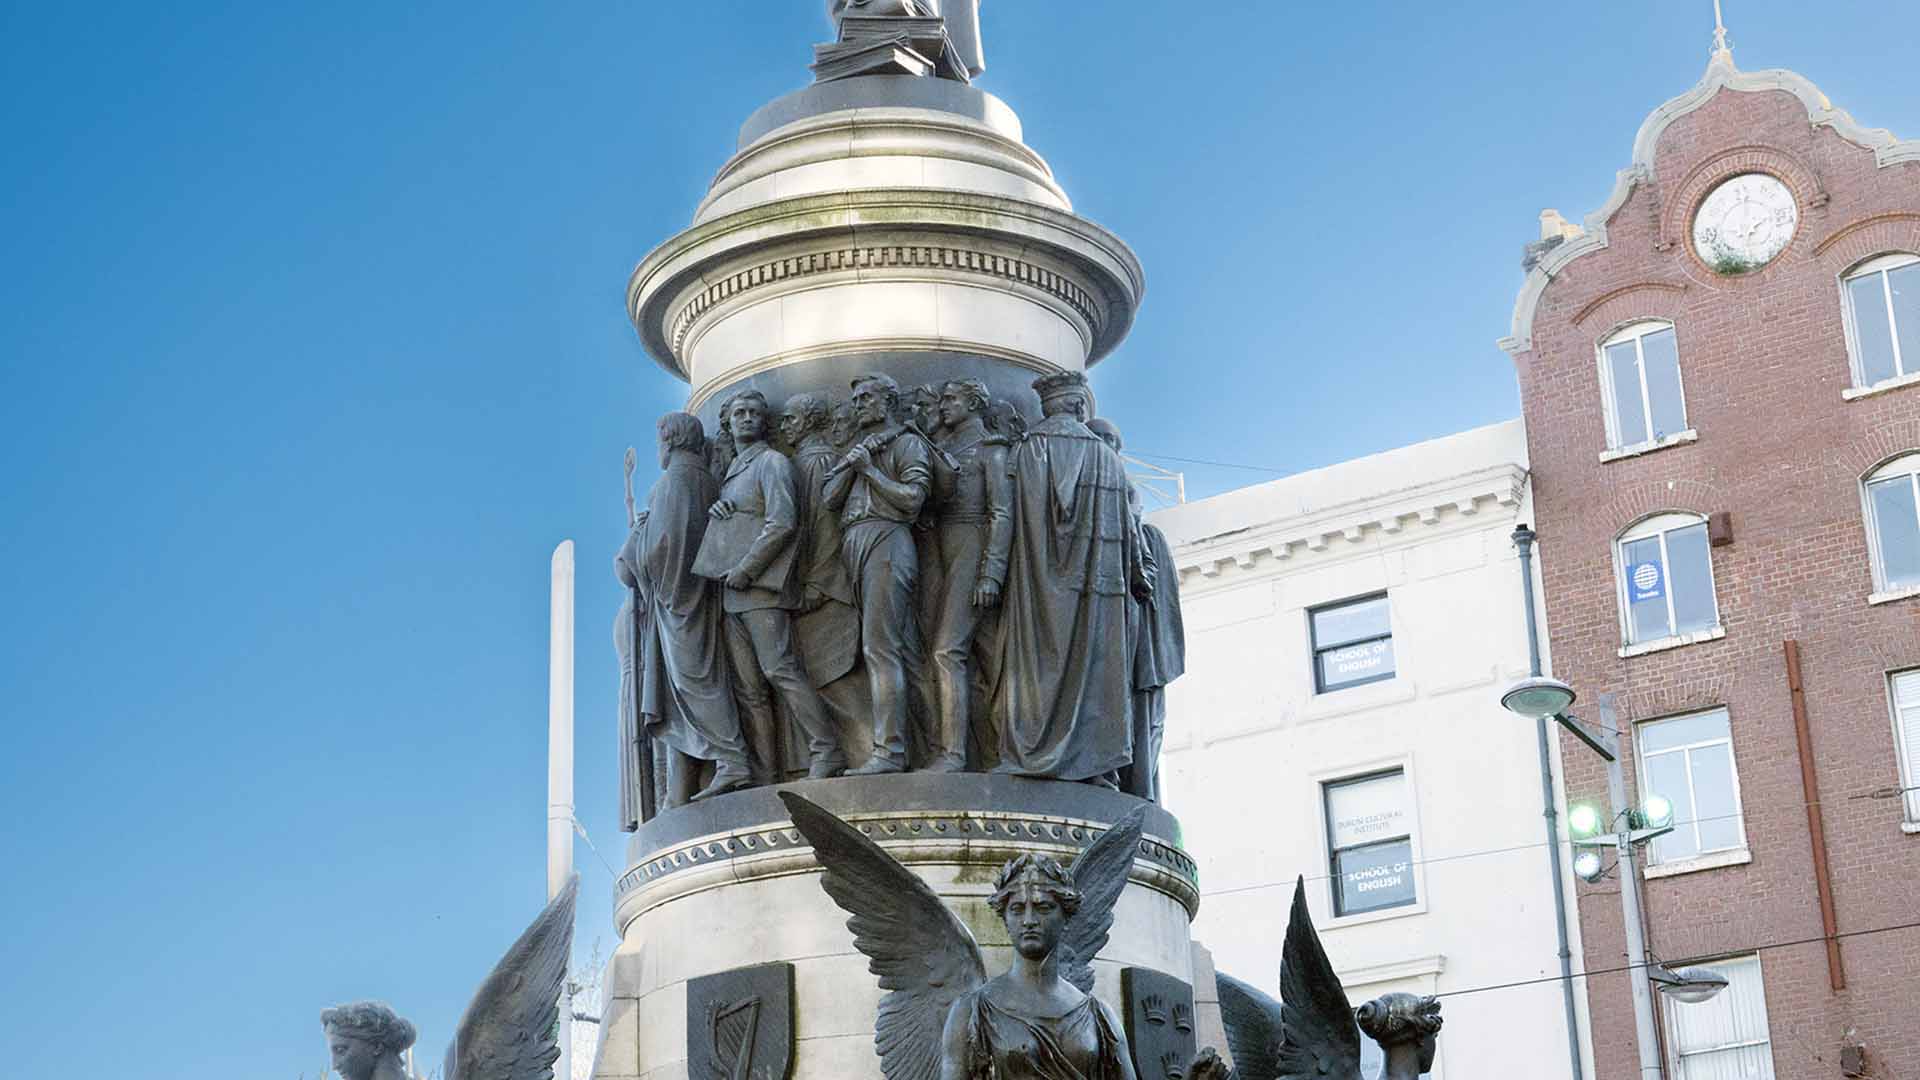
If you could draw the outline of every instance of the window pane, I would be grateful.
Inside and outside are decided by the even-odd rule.
[[[1683,751],[1646,756],[1644,767],[1646,774],[1641,783],[1642,795],[1657,794],[1667,797],[1673,805],[1676,824],[1675,831],[1653,841],[1653,862],[1658,863],[1690,858],[1699,852],[1692,828],[1681,822],[1697,817],[1692,809],[1688,793],[1686,755]]]
[[[1319,649],[1390,634],[1390,615],[1387,598],[1383,596],[1316,610],[1312,614],[1314,646]]]
[[[1406,809],[1404,773],[1397,772],[1367,779],[1328,785],[1326,791],[1330,838],[1335,849],[1353,847],[1409,835],[1410,827]]]
[[[1675,620],[1674,634],[1683,634],[1709,629],[1718,624],[1712,584],[1707,527],[1704,523],[1666,533]]]
[[[1644,336],[1641,340],[1647,390],[1653,424],[1651,438],[1657,440],[1686,429],[1675,333],[1672,328]]]
[[[1658,537],[1650,537],[1623,544],[1623,557],[1629,615],[1630,641],[1639,642],[1666,637],[1671,633],[1665,596],[1670,585],[1666,566],[1661,559]]]
[[[1863,384],[1870,385],[1896,375],[1891,332],[1887,319],[1884,274],[1874,273],[1849,280],[1847,286],[1849,302],[1852,309]]]
[[[1697,743],[1730,738],[1729,716],[1723,709],[1705,713],[1647,722],[1638,726],[1642,752],[1648,754]],[[1671,796],[1676,793],[1661,791]]]
[[[1736,795],[1730,744],[1722,744],[1688,751],[1694,790],[1694,814],[1701,851],[1718,851],[1740,847],[1742,832]]]
[[[1355,914],[1409,904],[1416,900],[1411,869],[1411,846],[1409,841],[1401,840],[1338,852],[1334,859],[1337,878],[1336,900],[1339,915]]]
[[[1920,584],[1920,513],[1916,510],[1914,482],[1911,476],[1898,476],[1869,485],[1868,490],[1871,499],[1884,589],[1897,589]]]
[[[1912,264],[1889,272],[1887,276],[1891,291],[1901,360],[1905,375],[1920,372],[1920,264]]]
[[[1395,671],[1393,644],[1391,638],[1378,641],[1322,651],[1316,658],[1319,669],[1320,690],[1328,691],[1393,675]]]
[[[1613,407],[1618,429],[1618,446],[1632,446],[1648,440],[1642,401],[1641,388],[1636,360],[1635,343],[1630,340],[1605,349],[1613,396]]]

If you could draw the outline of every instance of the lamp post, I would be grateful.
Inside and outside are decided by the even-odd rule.
[[[1638,877],[1633,864],[1638,847],[1672,830],[1672,806],[1666,799],[1654,794],[1636,810],[1627,798],[1618,731],[1607,695],[1602,695],[1601,710],[1604,722],[1599,731],[1588,727],[1567,712],[1577,697],[1571,686],[1552,677],[1534,676],[1512,684],[1501,697],[1502,707],[1529,720],[1553,719],[1606,761],[1610,801],[1613,807],[1612,832],[1600,832],[1601,816],[1589,806],[1573,806],[1568,813],[1570,839],[1575,848],[1587,848],[1575,859],[1575,872],[1589,883],[1603,874],[1598,849],[1610,846],[1616,850],[1628,961],[1638,971],[1631,979],[1641,1080],[1659,1080],[1664,1075],[1657,1043],[1650,983],[1656,985],[1680,1003],[1706,1002],[1727,985],[1725,977],[1700,967],[1677,972],[1650,963],[1642,925]]]

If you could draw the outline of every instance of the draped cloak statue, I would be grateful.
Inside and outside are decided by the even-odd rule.
[[[669,769],[673,781],[664,803],[675,806],[689,799],[696,762],[715,762],[724,774],[743,775],[748,765],[727,664],[722,611],[715,583],[692,572],[692,565],[709,521],[707,510],[718,496],[718,485],[698,451],[676,447],[667,453],[662,475],[649,493],[647,508],[620,553],[616,568],[636,592],[638,607],[630,670],[623,670],[623,682],[636,681],[623,688],[622,711],[636,710],[643,733],[678,756]]]
[[[999,772],[1067,780],[1099,779],[1127,766],[1132,760],[1130,606],[1149,590],[1127,494],[1130,487],[1121,458],[1084,424],[1088,401],[1084,375],[1045,376],[1035,382],[1046,414],[1009,457],[1016,507],[1007,579],[1002,598],[1003,665],[993,713],[1002,730]]]

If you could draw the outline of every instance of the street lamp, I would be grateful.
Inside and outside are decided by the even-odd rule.
[[[1535,676],[1514,683],[1500,696],[1503,708],[1529,720],[1552,719],[1606,761],[1610,799],[1616,813],[1609,819],[1591,805],[1575,805],[1568,810],[1569,837],[1576,850],[1573,872],[1591,884],[1606,872],[1598,849],[1614,847],[1621,872],[1621,901],[1629,962],[1646,974],[1631,979],[1642,1080],[1659,1080],[1663,1072],[1656,1039],[1650,982],[1676,1001],[1689,1004],[1707,1001],[1728,984],[1719,973],[1697,968],[1674,972],[1650,962],[1641,922],[1638,879],[1633,866],[1636,848],[1672,830],[1673,807],[1669,799],[1651,794],[1636,810],[1628,802],[1619,750],[1619,732],[1612,724],[1610,695],[1601,695],[1602,726],[1593,730],[1567,712],[1578,696],[1569,684],[1551,677]],[[1609,821],[1613,831],[1602,832],[1602,821]]]

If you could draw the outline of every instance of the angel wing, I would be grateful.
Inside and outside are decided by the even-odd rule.
[[[508,950],[469,1003],[447,1052],[442,1073],[444,1080],[551,1080],[551,1070],[560,1053],[555,1040],[558,1017],[558,1000],[571,951],[575,909],[579,880],[577,874]]]
[[[1093,993],[1095,980],[1091,963],[1107,943],[1114,920],[1114,906],[1125,887],[1140,841],[1146,813],[1145,807],[1138,807],[1095,839],[1074,862],[1069,871],[1082,897],[1078,911],[1066,929],[1061,943],[1059,964],[1062,977],[1084,993]]]
[[[1279,1049],[1283,1036],[1282,1005],[1260,990],[1236,978],[1216,972],[1216,979],[1225,1030],[1237,1080],[1276,1080],[1280,1076]]]
[[[1280,1080],[1360,1080],[1360,1036],[1354,1013],[1313,926],[1305,898],[1303,877],[1297,880],[1282,956],[1281,981],[1283,1035],[1276,1055]]]
[[[821,885],[837,905],[850,914],[847,924],[885,994],[876,1019],[875,1043],[886,1080],[935,1080],[939,1074],[941,1035],[953,1001],[987,982],[982,957],[972,933],[923,881],[859,831],[830,812],[789,791],[778,791],[795,825],[812,846],[824,872]]]

